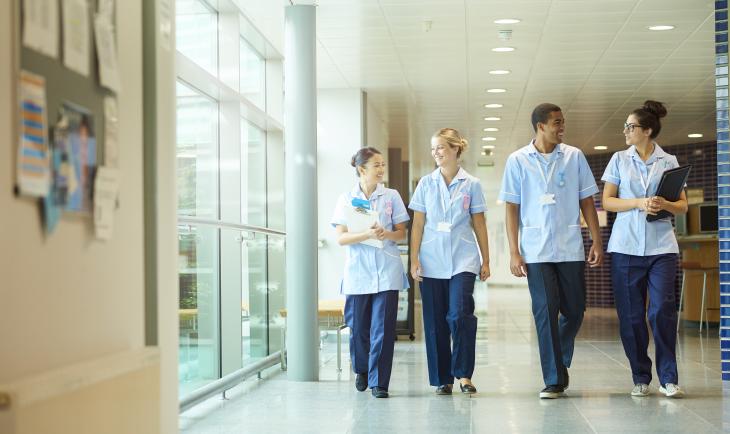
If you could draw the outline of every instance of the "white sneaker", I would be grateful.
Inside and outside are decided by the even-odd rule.
[[[649,386],[646,384],[641,383],[637,383],[634,387],[631,392],[631,396],[643,397],[649,395]]]
[[[671,383],[667,383],[663,386],[660,386],[659,391],[667,397],[676,398],[680,398],[685,394],[678,385]]]

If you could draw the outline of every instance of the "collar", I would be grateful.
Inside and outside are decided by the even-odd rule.
[[[645,163],[647,165],[652,163],[659,159],[663,158],[667,155],[665,151],[654,141],[654,149],[652,153]],[[627,153],[632,159],[637,160],[643,162],[636,149],[635,145],[631,145],[628,150]]]
[[[452,185],[456,180],[460,181],[466,179],[468,175],[466,171],[462,168],[464,167],[459,167],[459,169],[456,175],[452,181]],[[437,167],[431,174],[431,178],[437,181],[442,178],[442,176],[440,172],[440,168]]]
[[[368,200],[365,195],[360,188],[359,182],[355,184],[355,185],[351,192],[351,197],[355,198],[359,198],[363,199]],[[372,195],[372,198],[385,194],[385,189],[384,184],[378,183]]]
[[[537,149],[534,144],[536,139],[532,139],[530,143],[528,144],[526,148],[526,152],[531,155],[541,154],[540,153]],[[558,143],[560,144],[557,144],[553,152],[557,152],[561,157],[564,152],[563,143]]]

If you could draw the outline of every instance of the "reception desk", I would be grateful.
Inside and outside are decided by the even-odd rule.
[[[718,242],[717,232],[710,234],[702,234],[681,236],[677,237],[681,254],[681,261],[698,263],[703,267],[717,267],[719,263]],[[700,318],[703,276],[702,271],[689,271],[686,276],[683,309],[680,315],[680,320],[699,322]],[[710,323],[718,323],[720,314],[719,273],[716,269],[707,271],[706,303],[707,316]]]

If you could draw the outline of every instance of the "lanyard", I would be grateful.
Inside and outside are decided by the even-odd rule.
[[[648,187],[653,174],[656,168],[659,164],[658,165],[659,160],[658,159],[654,161],[654,162],[651,169],[648,174],[647,178],[645,179],[640,168],[638,169],[639,173],[639,177],[642,185],[644,194],[648,194]]]
[[[450,196],[449,205],[447,208],[447,202],[443,196],[443,194],[441,194],[441,201],[443,212],[444,219],[446,219],[447,213],[447,209],[450,209],[450,206],[454,199],[458,194],[461,189],[466,182],[466,180],[464,180],[459,182],[459,184],[453,193]],[[448,191],[448,185],[447,187],[447,193]]]
[[[548,164],[549,168],[550,168],[547,177],[546,176],[541,163],[539,160],[539,155],[538,158],[537,165],[546,188],[546,193],[549,188],[549,183],[554,173],[555,168],[557,165],[554,157]]]

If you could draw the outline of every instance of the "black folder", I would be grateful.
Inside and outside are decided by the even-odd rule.
[[[677,168],[666,170],[663,174],[658,186],[655,196],[660,196],[669,201],[675,202],[679,199],[687,180],[692,165],[686,165]],[[647,213],[646,220],[650,222],[666,218],[673,215],[667,210],[662,210],[654,216]]]

